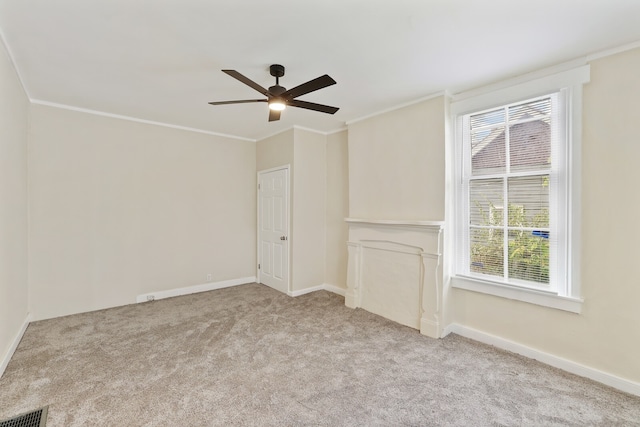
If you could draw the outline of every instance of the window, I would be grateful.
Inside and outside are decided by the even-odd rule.
[[[453,286],[577,312],[580,308],[577,251],[572,251],[578,240],[579,200],[577,189],[579,182],[579,125],[581,83],[588,80],[588,66],[558,77],[542,79],[501,90],[497,95],[490,93],[453,103],[455,126],[455,239],[455,258],[453,270]],[[577,74],[579,83],[558,87],[558,80],[572,80]]]
[[[468,268],[461,268],[462,273],[525,286],[553,289],[555,284],[550,279],[551,269],[556,259],[551,260],[551,246],[557,246],[557,237],[550,233],[550,198],[556,184],[550,184],[557,171],[552,168],[552,145],[554,150],[563,145],[558,130],[561,120],[559,116],[558,93],[539,98],[463,116],[463,166],[462,187],[467,196],[467,229],[465,247],[463,252]]]

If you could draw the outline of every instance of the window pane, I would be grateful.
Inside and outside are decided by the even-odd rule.
[[[498,178],[496,179],[483,179],[473,180],[469,182],[470,217],[469,218],[471,225],[491,226],[496,226],[503,225],[504,210],[503,195],[503,179]]]
[[[470,271],[472,272],[504,277],[503,263],[504,253],[503,230],[499,229],[476,228],[470,227]]]
[[[501,108],[495,110],[474,115],[470,116],[470,121],[471,131],[482,127],[490,126],[492,127],[496,125],[505,123],[505,108]]]
[[[511,123],[515,121],[526,120],[536,118],[543,120],[549,117],[551,113],[551,98],[545,98],[509,107],[509,122]]]
[[[500,173],[504,173],[506,170],[505,127],[501,126],[496,128],[486,129],[471,134],[472,176]]]
[[[503,108],[470,116],[471,145],[472,165],[472,174],[477,175],[498,173],[502,173],[506,171],[505,128],[506,109]]]
[[[551,167],[551,135],[550,116],[551,102],[548,98],[508,108],[510,116],[510,123],[517,120],[527,120],[527,121],[515,124],[509,125],[509,149],[511,172],[546,169]]]
[[[547,232],[541,235],[535,231],[520,231],[510,230],[509,235],[508,247],[509,255],[508,266],[509,278],[523,280],[545,284],[549,284],[549,237]]]
[[[508,188],[508,201],[509,205],[508,214],[508,225],[515,227],[536,227],[548,229],[549,225],[549,175],[538,175],[533,176],[509,178],[507,182]]]

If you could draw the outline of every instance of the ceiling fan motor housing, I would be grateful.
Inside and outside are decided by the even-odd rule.
[[[279,85],[276,85],[269,87],[269,91],[274,97],[278,97],[279,96],[286,91],[286,88],[283,87]]]

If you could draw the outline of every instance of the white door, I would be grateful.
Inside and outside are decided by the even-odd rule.
[[[289,223],[288,219],[289,203],[289,168],[258,172],[258,282],[262,283],[282,292],[287,293],[289,286],[288,282],[289,274]]]

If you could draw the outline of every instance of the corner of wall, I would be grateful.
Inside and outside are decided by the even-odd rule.
[[[5,371],[22,338],[32,319],[30,314],[27,314],[20,328],[15,335],[5,353],[0,355],[0,379]]]

